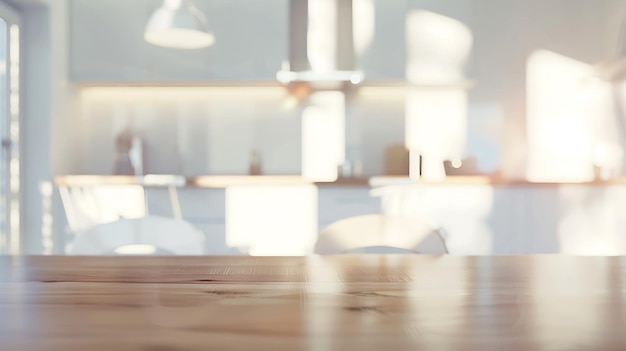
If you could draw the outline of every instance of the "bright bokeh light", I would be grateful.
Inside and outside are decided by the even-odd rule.
[[[592,124],[585,108],[587,101],[581,97],[584,82],[592,73],[592,67],[582,62],[548,51],[542,50],[532,54],[528,60],[527,79],[527,91],[528,113],[527,119],[528,147],[528,159],[527,178],[532,181],[588,181],[594,179],[592,151]]]
[[[464,151],[467,131],[467,93],[462,89],[416,89],[408,92],[406,104],[405,138],[407,147],[411,152],[423,155],[422,168],[422,174],[425,178],[434,179],[445,176],[442,162],[449,158],[459,158]],[[415,162],[412,162],[411,167],[415,167]]]
[[[308,58],[312,72],[328,72],[336,69],[337,43],[337,2],[342,0],[326,0],[322,1],[309,1],[308,4],[309,19],[307,35]]]
[[[373,40],[375,32],[375,5],[373,0],[357,0],[352,2],[353,19],[354,41],[355,53],[360,56],[361,55],[368,50]]]
[[[317,236],[317,188],[313,185],[279,185],[273,186],[267,185],[261,186],[231,186],[226,189],[226,244],[230,247],[237,247],[252,255],[263,256],[275,255],[284,256],[298,256],[310,254]]]
[[[121,255],[151,255],[157,253],[157,249],[154,245],[136,244],[128,245],[119,247],[114,250],[115,253]]]
[[[345,95],[341,92],[331,91],[313,93],[310,98],[310,105],[302,112],[302,174],[305,179],[313,181],[333,181],[337,179],[338,166],[343,163],[345,156]]]
[[[472,34],[468,27],[457,20],[428,11],[418,10],[407,14],[406,25],[407,51],[407,77],[412,83],[421,84],[456,84],[465,79],[463,69],[471,51],[473,41]]]
[[[208,47],[214,44],[215,38],[213,34],[187,29],[179,29],[173,28],[167,30],[146,32],[144,35],[144,39],[148,42],[155,45],[172,48],[183,49],[195,49]]]
[[[447,159],[461,157],[465,147],[467,128],[467,94],[462,86],[465,81],[464,67],[472,47],[472,33],[466,25],[454,19],[431,12],[419,10],[408,13],[406,23],[407,59],[406,75],[409,81],[414,84],[434,86],[413,89],[407,93],[405,138],[406,144],[412,155],[422,155],[421,166],[421,174],[425,179],[440,179],[446,176],[442,162]],[[419,174],[419,163],[412,159],[410,174]],[[446,85],[450,87],[443,88],[436,85]]]
[[[592,142],[592,163],[600,169],[600,177],[605,178],[615,177],[620,175],[623,167],[623,155],[621,123],[619,123],[613,91],[612,83],[595,78],[590,77],[582,82],[581,93],[581,100],[584,104],[585,112],[590,118],[590,130]]]
[[[203,13],[198,10],[190,0],[183,1],[179,0],[165,0],[163,5],[154,12],[147,23],[143,38],[149,43],[155,45],[169,48],[186,49],[195,49],[204,48],[212,45],[215,41],[215,37],[209,28],[207,20]]]

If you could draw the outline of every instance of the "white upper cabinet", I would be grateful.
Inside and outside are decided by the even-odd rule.
[[[366,80],[372,81],[381,80],[403,80],[405,76],[406,57],[405,28],[404,18],[407,10],[407,0],[353,0],[354,34],[355,53],[357,69],[362,70]]]
[[[82,0],[70,0],[70,79],[77,81],[109,82],[126,81],[148,82],[189,81],[274,80],[277,72],[288,55],[288,12],[289,0],[194,0],[196,7],[205,14],[214,33],[217,42],[207,48],[186,50],[157,47],[146,42],[143,37],[145,26],[151,14],[162,5],[163,0],[110,0],[104,1]]]

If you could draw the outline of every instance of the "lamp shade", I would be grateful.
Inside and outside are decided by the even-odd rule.
[[[215,38],[209,27],[208,22],[203,13],[199,11],[191,1],[187,0],[165,0],[162,6],[153,13],[148,22],[144,34],[144,39],[149,43],[159,46],[171,48],[186,49],[195,49],[207,47],[211,45],[215,42]]]

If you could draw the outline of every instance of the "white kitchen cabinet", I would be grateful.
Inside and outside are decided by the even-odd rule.
[[[75,81],[81,81],[93,83],[104,82],[233,81],[275,81],[276,74],[284,61],[288,60],[289,40],[289,0],[194,0],[195,4],[206,16],[216,37],[216,43],[206,49],[182,50],[157,47],[145,42],[143,38],[144,29],[150,15],[162,4],[162,0],[110,0],[104,1],[82,0],[70,0],[70,78]],[[405,0],[362,0],[367,12],[358,12],[355,21],[357,28],[355,35],[358,48],[356,68],[363,70],[368,81],[385,80],[405,80],[406,55],[405,28],[404,19],[410,4]],[[368,9],[375,11],[368,16]]]
[[[406,59],[405,26],[404,20],[408,5],[406,0],[358,0],[365,13],[360,13],[356,9],[354,18],[355,28],[355,42],[357,50],[355,57],[357,61],[357,69],[362,70],[367,81],[385,80],[405,80]],[[366,16],[369,8],[373,9],[373,17]]]
[[[110,0],[104,1],[82,0],[70,0],[70,79],[77,81],[100,82],[116,82],[133,81],[138,82],[254,80],[273,80],[282,63],[287,58],[288,32],[288,0],[194,0],[195,5],[206,15],[216,37],[216,43],[208,48],[189,50],[162,48],[146,43],[143,38],[144,27],[153,11],[162,4],[162,0]]]
[[[370,195],[370,187],[366,186],[320,186],[318,189],[318,219],[320,232],[326,226],[336,221],[346,218],[359,215],[380,213],[380,199]]]
[[[282,185],[243,185],[229,186],[226,190],[226,242],[228,246],[240,248],[252,255],[270,256],[299,255],[310,254],[317,238],[317,214],[315,210],[317,191],[314,185],[309,184],[293,185]]]
[[[557,229],[558,237],[563,252],[582,255],[626,255],[626,185],[597,186],[564,186],[559,189],[560,212]]]
[[[205,253],[209,255],[222,255],[241,254],[241,251],[236,248],[228,247],[226,243],[225,202],[225,189],[219,188],[210,188],[182,187],[177,189],[177,193],[180,204],[183,219],[196,227],[204,234],[205,240]],[[174,217],[170,193],[167,188],[156,187],[154,188],[146,188],[148,210],[150,214],[168,217]]]
[[[178,187],[177,192],[183,219],[198,227],[205,234],[207,254],[240,254],[244,252],[261,255],[273,254],[286,255],[310,254],[320,231],[333,222],[353,216],[380,213],[414,218],[444,232],[450,253],[471,255],[514,254],[626,255],[626,184],[619,182],[608,184],[542,184],[475,181],[466,183],[453,180],[437,183],[414,183],[398,178],[381,177],[371,180],[373,188],[363,185],[320,184],[316,186],[303,181],[299,183],[233,184],[215,188],[194,186]],[[169,190],[163,187],[146,187],[148,214],[167,217],[175,216]],[[84,186],[85,176],[78,176],[73,184],[71,176],[59,180],[60,184],[66,186]],[[130,182],[124,199],[139,186]],[[98,206],[113,206],[115,201],[108,200]],[[142,214],[125,214],[120,211],[120,215],[134,217]],[[98,194],[109,194],[101,186]],[[142,206],[142,194],[137,199]]]
[[[554,253],[578,255],[626,255],[626,185],[619,184],[607,185],[578,184],[570,185],[528,183],[524,184],[437,184],[391,185],[378,188],[373,192],[381,197],[383,202],[382,211],[387,214],[408,216],[424,221],[445,232],[450,252],[454,254],[482,255],[487,254],[541,254]]]
[[[298,254],[311,253],[319,231],[332,222],[353,216],[376,213],[380,213],[380,198],[370,196],[370,188],[366,186],[317,186],[308,185],[294,186],[279,185],[275,186],[235,186],[226,188],[177,187],[183,219],[191,223],[202,231],[206,238],[206,254],[240,254],[248,249],[257,254]],[[173,216],[170,195],[167,188],[147,188],[149,214],[169,217]]]

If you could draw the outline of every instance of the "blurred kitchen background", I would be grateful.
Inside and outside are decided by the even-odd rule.
[[[3,149],[0,164],[0,254],[96,254],[168,251],[172,253],[220,255],[304,255],[314,253],[319,233],[337,221],[364,215],[411,218],[441,233],[451,254],[516,254],[549,253],[614,255],[626,253],[626,181],[624,177],[626,38],[626,3],[622,0],[106,0],[0,0],[0,128]]]

